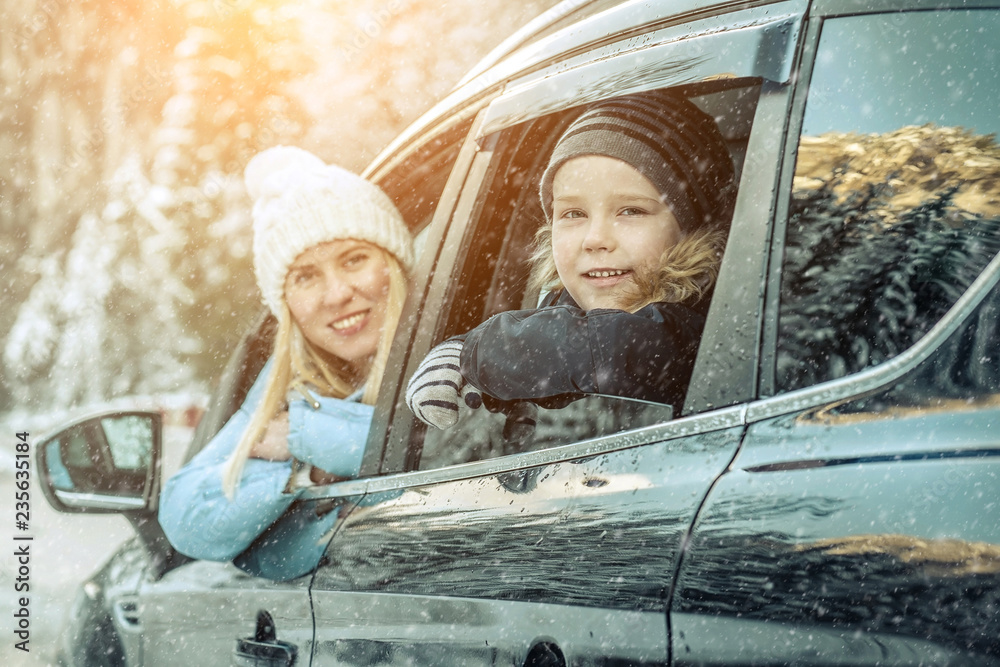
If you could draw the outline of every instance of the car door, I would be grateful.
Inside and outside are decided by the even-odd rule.
[[[145,580],[140,588],[134,625],[143,637],[141,665],[209,665],[256,664],[248,656],[256,650],[273,651],[283,657],[267,664],[286,664],[285,650],[293,652],[295,665],[309,664],[313,650],[313,608],[309,592],[312,572],[291,581],[278,582],[250,575],[230,563],[194,561],[170,570],[157,580]],[[418,262],[428,262],[422,250],[439,245],[427,237],[435,231],[428,224],[440,199],[450,196],[443,192],[470,121],[459,117],[451,124],[411,138],[407,144],[370,174],[394,201],[417,239]],[[196,444],[187,454],[188,461],[228,419],[239,406],[267,358],[273,336],[273,322],[264,317],[235,354],[195,438]],[[307,499],[294,505],[298,511],[322,514],[337,511],[345,517],[359,499],[349,494],[337,499]],[[256,645],[244,644],[242,662],[236,661],[237,639],[257,639]]]
[[[316,498],[364,497],[333,538],[311,588],[316,620],[315,664],[652,665],[670,662],[667,608],[682,547],[701,501],[734,456],[743,433],[742,406],[756,390],[742,358],[728,369],[711,368],[693,379],[691,391],[707,403],[725,393],[733,407],[718,403],[676,416],[667,406],[611,397],[588,397],[560,409],[522,408],[506,414],[464,409],[456,426],[446,431],[429,431],[414,421],[401,401],[404,383],[433,344],[468,329],[493,313],[534,303],[539,295],[526,292],[529,243],[541,219],[536,183],[559,131],[585,102],[653,88],[672,87],[719,118],[742,176],[730,247],[756,253],[756,263],[728,250],[722,268],[725,285],[763,285],[767,237],[758,229],[769,216],[779,151],[771,118],[783,118],[788,102],[788,78],[804,3],[794,2],[664,28],[625,43],[615,42],[510,83],[479,117],[466,153],[470,165],[455,210],[438,210],[439,222],[450,224],[426,296],[411,307],[421,313],[407,341],[397,341],[397,361],[406,369],[394,390],[385,387],[377,409],[390,412],[388,445],[379,461],[383,476],[312,490]],[[721,318],[747,333],[759,327],[760,311],[719,290],[709,312],[710,322]],[[577,30],[635,29],[633,9],[609,12]],[[643,20],[662,20],[662,9],[644,9]],[[719,336],[701,343],[708,350],[724,344]],[[736,345],[731,334],[725,342],[737,357]]]
[[[774,225],[775,258],[769,288],[760,381],[762,400],[747,407],[748,430],[742,448],[701,509],[685,555],[671,609],[674,655],[684,665],[1000,665],[1000,333],[1000,147],[996,142],[1000,13],[997,3],[936,3],[932,11],[917,3],[883,2],[848,3],[814,2],[810,16],[795,114],[790,126],[782,202]]]

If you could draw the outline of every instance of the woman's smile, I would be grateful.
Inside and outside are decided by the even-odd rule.
[[[330,327],[342,335],[352,335],[363,329],[367,321],[370,310],[355,313],[331,322]]]

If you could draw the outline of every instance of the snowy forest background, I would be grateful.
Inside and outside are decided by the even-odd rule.
[[[404,127],[444,96],[473,64],[515,30],[557,2],[549,0],[481,4],[468,0],[95,0],[0,0],[0,76],[3,99],[0,111],[0,347],[3,351],[0,413],[52,413],[128,395],[205,394],[259,304],[251,270],[249,210],[241,179],[243,166],[255,152],[282,143],[302,146],[357,172]]]

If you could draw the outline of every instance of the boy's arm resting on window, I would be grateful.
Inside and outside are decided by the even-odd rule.
[[[534,400],[565,395],[606,394],[680,405],[689,379],[704,322],[701,314],[681,304],[653,303],[632,314],[621,310],[596,309],[588,312],[574,306],[561,305],[533,310],[511,311],[494,316],[465,335],[461,363],[462,374],[467,381],[485,394],[501,400]]]

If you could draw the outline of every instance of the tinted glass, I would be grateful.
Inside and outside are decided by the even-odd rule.
[[[985,435],[995,429],[995,416],[1000,394],[1000,285],[998,285],[962,324],[934,353],[931,357],[899,383],[888,389],[836,407],[830,411],[830,415],[870,414],[880,412],[898,415],[917,414],[917,410],[928,412],[938,411],[956,416],[953,426],[958,434],[966,424],[973,424],[971,429]],[[982,417],[973,417],[976,412],[984,413]]]
[[[995,104],[1000,94],[1000,11],[978,10],[922,12],[841,18],[824,23],[811,82],[796,163],[783,269],[776,381],[779,390],[795,389],[849,374],[885,361],[909,347],[937,322],[996,253],[1000,242],[1000,150],[994,137],[1000,126]]]
[[[411,231],[418,233],[426,228],[442,195],[453,166],[471,125],[471,120],[461,123],[428,141],[417,149],[399,166],[379,182],[379,186],[392,198]]]

